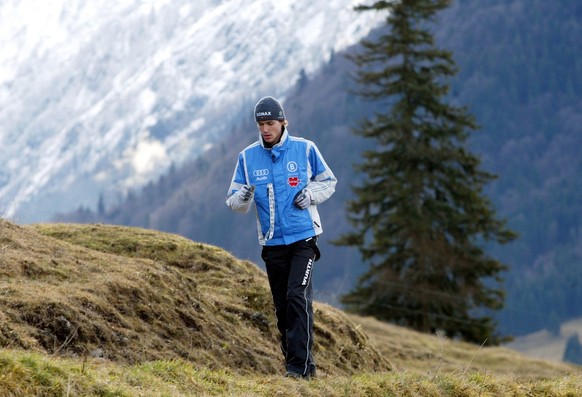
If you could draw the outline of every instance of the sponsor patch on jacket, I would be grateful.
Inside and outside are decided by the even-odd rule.
[[[256,181],[263,181],[268,179],[267,177],[269,174],[269,170],[267,169],[257,169],[259,170],[254,170],[252,174],[256,179]]]
[[[288,183],[291,187],[295,187],[298,186],[301,181],[300,180],[298,176],[290,176],[288,179]]]

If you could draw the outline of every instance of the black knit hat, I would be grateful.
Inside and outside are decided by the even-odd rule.
[[[268,96],[263,98],[256,104],[254,114],[255,112],[255,118],[258,123],[260,121],[273,120],[285,121],[285,116],[283,108],[279,102],[273,97]]]

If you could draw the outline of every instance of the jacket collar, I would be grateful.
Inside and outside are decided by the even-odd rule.
[[[259,141],[261,145],[264,149],[269,150],[275,149],[276,150],[280,150],[285,147],[288,139],[288,133],[287,128],[285,128],[281,136],[281,138],[279,142],[272,147],[271,148],[265,147],[265,145],[262,137],[260,133],[259,131]]]

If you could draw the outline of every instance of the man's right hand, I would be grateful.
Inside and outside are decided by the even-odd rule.
[[[247,202],[253,198],[254,194],[255,187],[254,185],[252,186],[244,185],[237,193],[244,202]]]

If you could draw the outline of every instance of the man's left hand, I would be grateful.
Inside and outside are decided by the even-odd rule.
[[[302,191],[297,194],[294,200],[294,205],[300,209],[303,210],[307,208],[308,208],[312,201],[311,196],[309,190],[308,190],[304,188]]]

